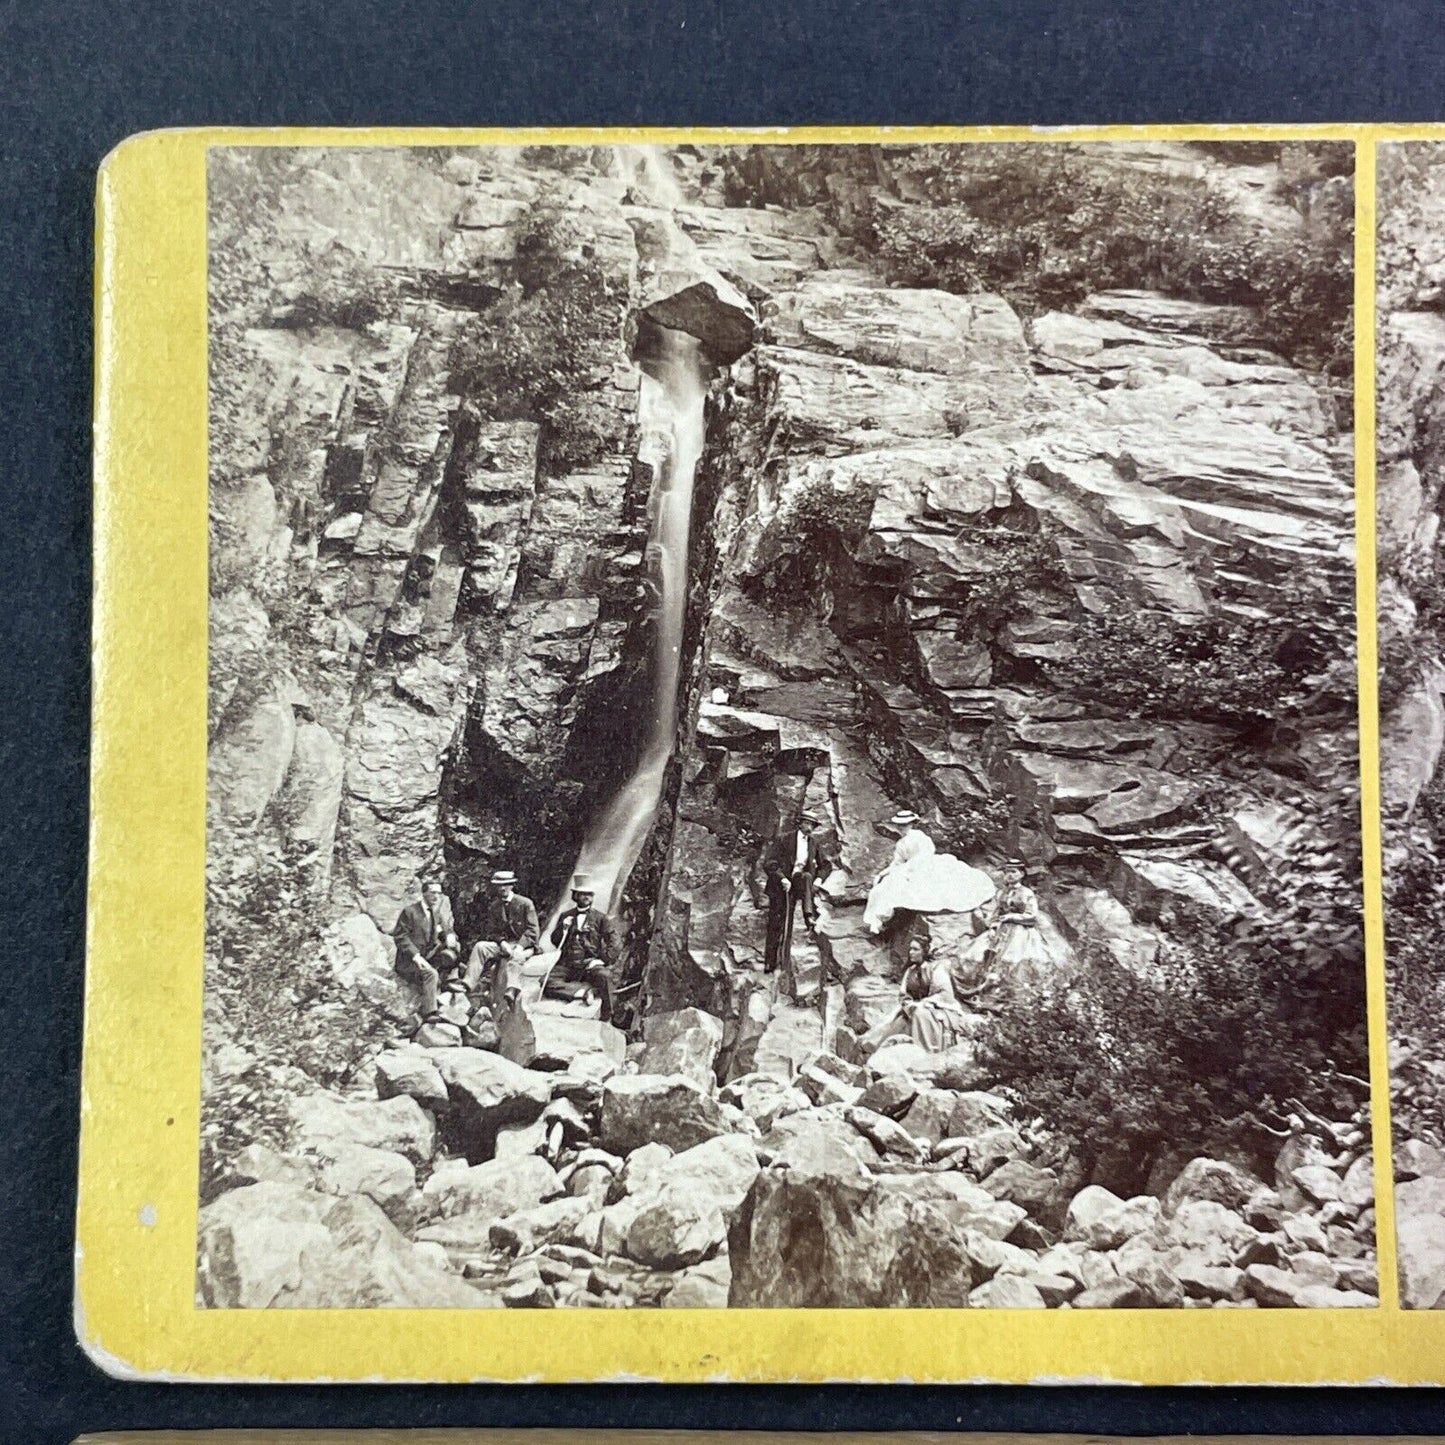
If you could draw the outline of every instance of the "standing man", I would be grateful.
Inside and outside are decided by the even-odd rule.
[[[436,878],[423,881],[420,899],[404,906],[393,931],[396,947],[395,970],[403,979],[417,987],[420,993],[420,1008],[424,1019],[437,1013],[439,981],[456,967],[460,954],[460,946],[456,935],[451,903]]]
[[[785,970],[785,985],[790,995],[795,991],[792,973],[791,945],[795,909],[800,903],[805,928],[815,931],[818,915],[815,894],[816,883],[824,868],[824,860],[816,839],[817,817],[806,812],[796,828],[784,830],[777,835],[763,862],[764,884],[768,914],[765,953],[765,970],[771,971],[781,968]]]
[[[612,970],[621,952],[615,926],[607,914],[593,906],[595,891],[589,878],[579,873],[574,879],[572,890],[573,907],[562,915],[551,935],[551,943],[559,949],[559,958],[547,981],[546,992],[563,997],[571,991],[564,987],[553,992],[554,985],[580,985],[596,989],[601,999],[601,1020],[610,1022],[612,1011]]]
[[[475,997],[486,980],[491,979],[494,1013],[498,1010],[508,995],[521,985],[508,975],[512,965],[518,965],[535,951],[539,936],[538,916],[533,901],[516,891],[517,877],[511,870],[498,870],[491,875],[491,895],[483,926],[483,938],[472,949],[465,973],[465,983]]]

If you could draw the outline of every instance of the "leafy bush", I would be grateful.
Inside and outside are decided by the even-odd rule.
[[[532,420],[543,425],[544,467],[553,476],[596,461],[606,450],[616,420],[598,407],[595,393],[605,384],[620,352],[627,311],[626,283],[599,263],[577,230],[556,211],[544,206],[534,211],[517,239],[517,279],[491,307],[466,326],[450,357],[454,388],[490,420]]]
[[[840,550],[850,551],[862,541],[874,506],[876,487],[837,488],[827,476],[819,475],[793,490],[776,523],[779,553],[768,580],[769,590],[779,602],[816,600],[826,590]]]
[[[1114,706],[1137,718],[1168,717],[1217,722],[1248,732],[1311,713],[1354,709],[1356,691],[1353,654],[1353,602],[1313,589],[1292,591],[1269,620],[1250,620],[1217,614],[1195,622],[1148,610],[1089,616],[1075,626],[1069,659],[1055,666],[1061,682],[1080,697]]]
[[[959,615],[961,626],[978,630],[989,627],[1018,614],[1021,594],[1064,590],[1068,585],[1068,577],[1053,543],[1045,533],[1025,531],[999,523],[965,527],[959,533],[959,538],[987,554],[988,569],[970,573],[966,580],[966,591]]]
[[[926,147],[912,157],[911,175],[932,204],[874,206],[868,240],[881,256],[894,283],[963,292],[1001,291],[1025,311],[1072,307],[1093,291],[1121,288],[1155,289],[1184,298],[1260,307],[1263,340],[1286,357],[1313,368],[1330,368],[1348,382],[1353,288],[1353,239],[1348,222],[1312,226],[1283,237],[1240,216],[1229,199],[1200,179],[1138,169],[1071,147]]]
[[[1161,968],[1147,975],[1124,966],[1102,947],[1089,948],[1078,980],[1058,994],[1015,996],[982,1041],[983,1060],[995,1084],[1015,1092],[1027,1111],[1043,1118],[1076,1157],[1087,1178],[1105,1173],[1112,1189],[1142,1189],[1157,1161],[1189,1153],[1243,1150],[1263,1168],[1280,1144],[1274,1133],[1300,1105],[1335,1118],[1355,1110],[1364,1089],[1352,1076],[1365,1074],[1362,988],[1344,1000],[1322,994],[1276,951],[1256,939],[1220,941],[1208,920],[1190,919],[1167,941]]]
[[[322,1087],[345,1087],[388,1035],[392,1025],[383,1011],[336,980],[324,961],[318,922],[321,912],[309,854],[259,835],[221,836],[213,830],[208,859],[206,925],[208,1043],[213,1049],[238,1048],[254,1060],[236,1075],[212,1071],[203,1103],[204,1179],[219,1180],[239,1150],[252,1142],[276,1144],[284,1140],[289,1097],[296,1091],[285,1075],[297,1067]]]

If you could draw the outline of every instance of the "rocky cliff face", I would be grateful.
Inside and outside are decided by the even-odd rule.
[[[925,814],[931,832],[975,862],[1018,848],[1043,870],[1046,924],[1062,973],[1093,945],[1146,969],[1183,914],[1224,931],[1248,919],[1284,928],[1302,892],[1342,908],[1348,922],[1335,942],[1358,970],[1358,860],[1330,826],[1342,809],[1356,809],[1354,687],[1346,680],[1345,704],[1239,752],[1239,727],[1171,704],[1166,685],[1126,706],[1088,696],[1071,671],[1116,619],[1148,615],[1180,634],[1290,612],[1297,588],[1348,611],[1354,582],[1349,438],[1334,434],[1316,380],[1250,345],[1220,341],[1250,331],[1240,310],[1141,293],[1096,294],[1076,311],[1023,318],[999,297],[892,288],[821,234],[811,255],[799,243],[799,213],[680,211],[707,257],[750,292],[762,315],[758,343],[719,391],[711,436],[710,508],[696,522],[698,662],[649,983],[658,1007],[695,1004],[748,1017],[736,975],[761,954],[763,921],[747,883],[759,846],[807,806],[823,815],[837,869],[829,885],[835,902],[804,973],[856,992],[893,965],[861,928],[862,901],[891,845],[875,825],[903,803]],[[1347,680],[1354,637],[1337,638]]]
[[[780,207],[729,207],[717,155],[492,152],[272,156],[264,245],[233,157],[216,159],[211,808],[212,881],[232,887],[263,839],[306,879],[299,905],[324,926],[323,964],[401,1018],[387,935],[418,871],[440,866],[469,940],[482,878],[512,865],[544,912],[560,896],[588,826],[637,760],[650,665],[647,541],[656,458],[638,418],[639,374],[658,326],[692,332],[716,365],[694,502],[678,732],[656,824],[623,896],[628,978],[641,984],[632,1075],[588,1057],[520,1071],[474,1049],[393,1051],[355,1071],[347,1099],[299,1088],[300,1161],[253,1155],[203,1221],[202,1296],[212,1303],[263,1303],[233,1266],[238,1229],[273,1239],[303,1224],[320,1252],[421,1273],[439,1302],[580,1303],[619,1293],[636,1302],[1013,1304],[1286,1303],[1316,1284],[1323,1304],[1368,1302],[1373,1222],[1358,1128],[1277,1165],[1280,1196],[1235,1164],[1228,1198],[1187,1188],[1165,1211],[1201,1201],[1230,1218],[1162,1223],[1157,1203],[1090,1193],[1074,1162],[1035,1154],[1028,1129],[967,1057],[937,1062],[900,1049],[909,1077],[870,1070],[855,1041],[897,995],[895,951],[863,929],[863,900],[893,846],[878,824],[906,804],[944,847],[987,869],[1015,850],[1032,863],[1059,982],[1103,951],[1141,976],[1163,968],[1178,940],[1260,932],[1297,941],[1303,970],[1361,985],[1355,724],[1350,633],[1326,656],[1308,616],[1352,606],[1350,438],[1335,435],[1318,380],[1254,344],[1250,310],[1139,291],[1101,291],[1070,311],[1021,311],[1001,296],[891,287],[833,219],[872,194],[906,206],[885,157],[828,191],[795,167]],[[530,414],[476,388],[475,336],[547,292],[542,265],[577,267],[617,313],[574,356],[549,360]],[[806,808],[818,814],[833,867],[818,935],[796,939],[797,999],[760,968],[765,920],[753,885],[761,851]],[[1211,658],[1274,625],[1255,685],[1287,680],[1302,696],[1290,723],[1260,720],[1211,685]],[[805,1279],[791,1238],[820,1209],[862,1231],[858,1252]],[[889,1254],[900,1227],[977,1239],[925,1259]],[[1181,1284],[1193,1230],[1239,1234],[1191,1261],[1221,1277]],[[541,1153],[547,1172],[511,1191],[498,1162]],[[1148,1235],[1134,1271],[1082,1261]],[[1320,1161],[1337,1172],[1302,1194],[1293,1171]],[[1188,1160],[1169,1158],[1149,1187],[1160,1196]],[[1315,1277],[1288,1261],[1331,1253]]]

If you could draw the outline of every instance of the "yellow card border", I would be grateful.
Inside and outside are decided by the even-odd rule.
[[[1445,1315],[1400,1311],[1394,1264],[1378,806],[1374,541],[1374,165],[1377,140],[1445,139],[1445,126],[1167,126],[1049,128],[847,127],[776,129],[196,129],[147,133],[124,142],[104,162],[98,179],[95,379],[93,717],[88,943],[75,1307],[77,1338],[96,1364],[120,1377],[190,1381],[545,1382],[855,1382],[1420,1383],[1445,1381]],[[206,151],[213,146],[967,142],[1060,140],[1342,140],[1356,142],[1356,474],[1362,787],[1368,985],[1382,1304],[1374,1311],[971,1311],[967,1310],[221,1311],[195,1308],[205,833],[207,642],[207,458]]]

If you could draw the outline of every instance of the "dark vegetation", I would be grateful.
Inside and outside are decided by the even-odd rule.
[[[309,859],[291,848],[254,836],[243,850],[212,851],[208,860],[205,926],[207,1015],[223,1025],[210,1035],[201,1141],[201,1199],[216,1191],[240,1151],[253,1142],[277,1147],[285,1143],[290,1126],[286,1074],[298,1070],[324,1086],[344,1087],[387,1035],[390,1025],[385,1013],[356,992],[339,984],[323,952]]]
[[[542,424],[542,469],[554,476],[595,463],[606,451],[616,420],[599,411],[595,393],[608,382],[611,369],[621,359],[628,300],[622,278],[598,262],[590,244],[553,204],[538,204],[518,235],[516,276],[497,301],[469,322],[455,345],[451,360],[453,385],[488,420],[530,420]]]
[[[830,170],[850,172],[853,186],[810,189],[797,160],[723,157],[733,204],[764,204],[797,197],[822,203],[842,232],[880,259],[893,283],[958,292],[994,291],[1005,295],[1023,315],[1075,306],[1090,293],[1118,288],[1159,290],[1178,297],[1260,308],[1236,341],[1266,346],[1299,365],[1330,374],[1344,409],[1352,378],[1353,229],[1352,149],[1337,143],[1199,146],[1199,157],[1281,165],[1272,201],[1297,223],[1265,225],[1245,212],[1234,196],[1194,175],[1132,162],[1118,149],[1105,158],[1072,145],[983,145],[859,148],[847,158],[836,150],[826,158]]]
[[[1176,918],[1157,975],[1145,975],[1119,962],[1101,945],[1087,951],[1079,978],[1067,992],[1049,998],[1014,997],[985,1040],[983,1053],[996,1084],[1016,1093],[1026,1110],[1039,1116],[1080,1165],[1086,1177],[1127,1195],[1142,1191],[1158,1164],[1170,1173],[1195,1154],[1246,1156],[1267,1179],[1291,1114],[1303,1108],[1329,1118],[1348,1118],[1367,1099],[1367,1045],[1362,1021],[1351,1011],[1339,1018],[1314,982],[1302,976],[1294,959],[1259,930],[1244,927],[1223,938],[1207,918]]]

